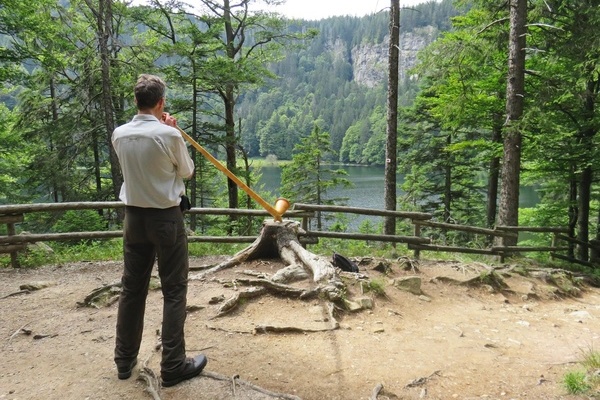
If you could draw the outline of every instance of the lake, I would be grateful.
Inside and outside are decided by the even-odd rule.
[[[336,188],[332,189],[327,192],[327,197],[332,198],[348,198],[345,205],[355,207],[359,207],[377,209],[385,209],[384,198],[384,166],[342,166],[341,168],[347,171],[348,175],[347,178],[352,182],[354,186],[350,188]],[[276,166],[262,166],[262,176],[259,184],[263,184],[265,189],[275,196],[280,196],[279,190],[281,182],[281,169]],[[533,207],[540,201],[534,187],[521,187],[520,192],[520,207]],[[356,217],[346,214],[351,220],[349,223],[354,229],[363,219],[367,218],[371,220],[375,223],[381,222],[381,217]],[[398,176],[397,181],[398,185],[402,184],[403,180],[403,176]],[[397,196],[400,197],[403,193],[398,187]],[[290,199],[292,203],[294,199]]]

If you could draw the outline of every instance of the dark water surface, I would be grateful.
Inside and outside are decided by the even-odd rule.
[[[347,205],[349,206],[382,209],[384,208],[384,168],[376,166],[343,166],[341,168],[346,170],[348,174],[347,178],[355,185],[349,189],[335,188],[330,190],[327,195],[328,198],[336,198],[343,197],[348,198]],[[265,189],[272,193],[273,195],[278,196],[281,182],[281,168],[274,166],[266,166],[261,169],[262,173],[262,177],[260,183],[264,184]],[[538,195],[533,187],[521,187],[520,192],[520,207],[534,207],[539,201]],[[403,176],[398,176],[397,182],[399,186],[403,181]],[[404,193],[398,188],[397,196],[401,196]]]

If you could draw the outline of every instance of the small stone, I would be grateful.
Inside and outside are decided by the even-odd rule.
[[[364,309],[372,309],[373,307],[373,299],[369,297],[361,297],[354,300]]]
[[[406,291],[416,295],[422,295],[421,286],[421,278],[417,276],[409,276],[407,277],[398,278],[393,280],[393,285],[398,289]]]
[[[587,311],[573,311],[575,312],[571,312],[570,315],[579,318],[591,318],[591,316],[589,312]],[[578,322],[580,322],[579,320]]]
[[[222,302],[225,301],[225,296],[223,295],[219,295],[221,296],[215,296],[211,297],[211,299],[207,302],[212,305],[213,304],[217,304]]]
[[[357,312],[361,310],[362,310],[362,308],[361,304],[357,303],[358,302],[348,300],[344,300],[344,303],[347,310],[351,312]]]

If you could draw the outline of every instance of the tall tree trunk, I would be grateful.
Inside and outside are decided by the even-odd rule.
[[[594,240],[593,240],[597,246],[600,244],[600,211],[599,209],[596,224],[596,230]],[[600,251],[596,249],[596,247],[591,248],[590,257],[590,261],[594,263],[598,263],[600,260]]]
[[[595,103],[600,82],[594,78],[587,81],[583,107],[584,125],[579,135],[579,139],[582,145],[585,156],[583,162],[585,162],[579,181],[578,216],[578,228],[577,239],[583,242],[589,242],[590,207],[593,177],[593,172],[591,164],[593,161],[592,150],[594,146],[593,139],[597,131],[594,121],[595,117]],[[577,257],[583,261],[588,261],[589,257],[589,249],[585,246],[578,246]],[[590,76],[596,77],[595,69],[596,63],[591,61],[586,68]]]
[[[494,157],[490,160],[487,189],[487,205],[486,209],[487,225],[488,228],[493,228],[496,218],[498,194],[498,187],[500,172],[500,157]],[[502,142],[501,123],[494,122],[494,125],[492,129],[492,141],[494,144]],[[499,118],[495,117],[495,121]]]
[[[444,166],[444,195],[443,202],[444,206],[443,217],[443,222],[450,222],[451,214],[452,192],[452,173],[451,160],[447,159]],[[448,134],[446,140],[446,147],[448,148],[452,142],[452,138],[450,134]]]
[[[101,77],[102,87],[101,108],[103,113],[104,125],[106,132],[106,141],[109,154],[109,159],[113,184],[113,194],[115,199],[119,197],[120,190],[123,180],[119,165],[118,158],[112,146],[111,136],[115,128],[114,111],[114,106],[112,103],[112,85],[110,75],[111,55],[109,45],[112,40],[113,31],[112,26],[113,19],[112,14],[112,0],[98,0],[98,6],[97,10],[91,0],[85,0],[86,4],[96,17],[97,25],[97,34],[99,47],[101,66]]]
[[[64,195],[63,180],[59,178],[61,182],[57,182],[56,175],[57,174],[53,174],[52,183],[52,193],[54,202],[59,202],[62,197],[64,200]],[[51,99],[52,119],[55,124],[58,120],[58,110],[56,102],[56,90],[53,76],[50,79],[50,93]],[[52,137],[51,135],[50,146],[50,150],[53,151],[54,146]],[[62,152],[61,148],[57,149]]]
[[[322,190],[321,180],[322,182],[321,175],[321,158],[319,153],[316,158],[316,188],[317,194],[316,192],[317,205],[322,205]],[[319,211],[317,214],[317,228],[320,232],[322,229],[322,213]]]
[[[384,192],[385,208],[387,210],[395,211],[397,199],[396,185],[397,163],[397,136],[398,114],[399,48],[399,43],[400,7],[399,0],[391,0],[390,22],[389,25],[390,35],[389,52],[387,110],[387,129],[385,174],[385,188]],[[388,235],[395,235],[396,223],[396,218],[389,216],[384,219],[384,233]]]
[[[591,195],[592,175],[592,170],[590,166],[588,166],[582,171],[579,183],[578,212],[578,224],[577,239],[582,242],[588,242],[589,238],[589,228],[590,206]],[[579,245],[577,253],[577,259],[584,261],[588,261],[588,247]]]
[[[196,64],[192,56],[191,58],[192,72],[194,78],[192,80],[192,129],[191,134],[193,139],[197,141],[199,137],[197,120],[198,116],[198,100],[199,90],[196,76],[197,76]],[[197,150],[192,145],[191,156],[194,163],[194,172],[189,182],[190,188],[190,202],[194,208],[197,204],[197,175],[198,165],[197,160],[199,155]],[[196,214],[192,214],[190,217],[190,228],[193,232],[196,230],[197,220]]]
[[[225,142],[226,154],[226,160],[227,168],[235,174],[237,169],[236,148],[235,124],[234,113],[235,100],[234,97],[234,89],[232,84],[228,84],[226,89],[225,108],[225,120],[226,138]],[[227,179],[228,189],[229,208],[238,208],[238,187],[231,179]]]
[[[578,186],[576,177],[575,176],[575,166],[571,165],[570,169],[569,186],[569,197],[568,216],[569,220],[568,225],[568,236],[572,238],[576,238],[576,229],[578,217],[577,196],[577,190]],[[569,245],[568,256],[573,259],[575,255],[575,245],[569,241]]]
[[[229,170],[235,173],[237,168],[236,155],[236,150],[235,123],[234,112],[236,99],[235,98],[235,86],[231,83],[226,83],[223,95],[222,93],[225,110],[225,120],[226,138],[225,142],[226,154],[226,163]],[[231,9],[229,0],[224,0],[224,15],[226,38],[226,48],[228,58],[234,61],[236,56],[234,44],[235,36],[231,21]],[[228,179],[228,190],[229,208],[238,208],[238,189],[236,184],[230,179]]]
[[[504,128],[504,152],[501,179],[502,183],[498,214],[498,225],[509,226],[518,226],[518,216],[521,152],[522,138],[519,123],[523,113],[524,101],[524,82],[527,10],[527,0],[509,0],[510,15],[509,53],[506,105],[506,120]],[[516,245],[518,238],[506,237],[500,239],[502,245],[509,246]]]

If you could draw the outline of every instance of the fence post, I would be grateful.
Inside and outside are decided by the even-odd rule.
[[[421,226],[418,224],[414,224],[414,221],[412,221],[414,225],[414,236],[416,237],[420,237],[421,230]],[[417,259],[417,261],[420,257],[420,251],[419,249],[415,249],[414,252],[414,259]]]
[[[309,217],[304,216],[302,219],[301,227],[306,233],[308,230],[308,224]],[[302,247],[303,247],[306,249],[308,246],[308,244],[306,243],[301,243]]]
[[[0,215],[0,223],[5,223],[7,226],[7,236],[15,236],[16,232],[15,227],[15,223],[23,222],[24,219],[23,214],[16,214],[12,215]],[[11,258],[11,265],[14,269],[19,267],[18,258],[18,251],[23,249],[27,246],[23,245],[11,245],[7,246],[9,250]]]

